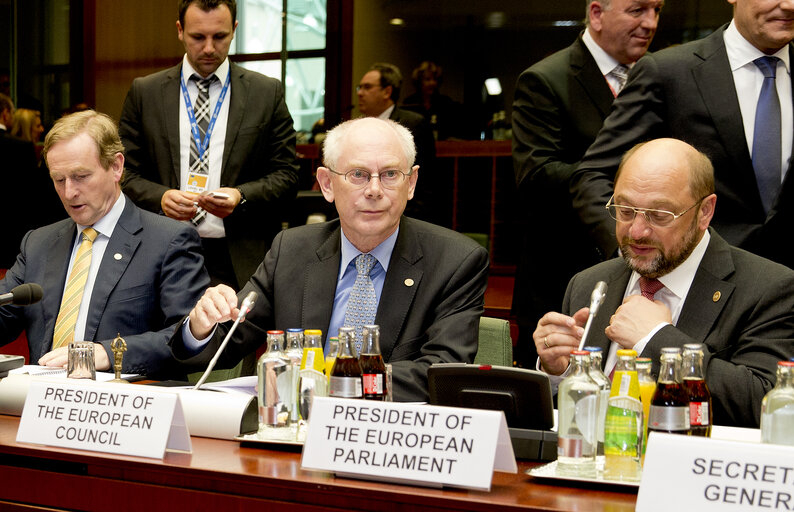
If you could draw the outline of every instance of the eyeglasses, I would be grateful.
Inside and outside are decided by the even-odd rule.
[[[356,92],[360,92],[361,90],[368,91],[374,88],[381,87],[381,85],[377,84],[363,83],[365,84],[360,84],[356,86]]]
[[[612,204],[614,194],[605,206],[611,217],[618,222],[629,223],[635,219],[637,213],[642,214],[649,225],[656,227],[665,227],[669,226],[678,218],[682,216],[690,210],[698,205],[708,196],[704,196],[691,206],[678,214],[669,211],[656,209],[638,208],[630,206]]]
[[[354,169],[344,173],[337,172],[331,169],[328,169],[331,173],[343,176],[346,181],[352,185],[359,188],[366,186],[372,178],[376,178],[380,179],[381,184],[384,188],[391,189],[397,188],[402,184],[406,177],[411,175],[411,173],[405,173],[399,170],[393,169],[386,170],[374,175],[365,169]]]

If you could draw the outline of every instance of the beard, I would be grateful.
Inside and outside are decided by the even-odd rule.
[[[686,260],[700,241],[699,232],[695,221],[679,243],[667,250],[658,241],[647,238],[635,239],[626,236],[621,239],[619,245],[623,257],[630,269],[647,278],[657,278],[669,273],[676,268]],[[656,248],[658,252],[654,258],[646,263],[631,255],[631,244],[648,246]]]

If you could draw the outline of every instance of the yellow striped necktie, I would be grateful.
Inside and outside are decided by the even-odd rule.
[[[92,228],[85,228],[82,233],[82,241],[78,250],[68,279],[54,330],[53,343],[53,349],[66,346],[73,341],[75,328],[79,310],[90,267],[93,243],[98,233]]]

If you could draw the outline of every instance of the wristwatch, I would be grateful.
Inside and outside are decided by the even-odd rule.
[[[237,206],[240,206],[246,203],[247,200],[245,195],[240,187],[236,187],[236,188],[240,194],[240,201]]]

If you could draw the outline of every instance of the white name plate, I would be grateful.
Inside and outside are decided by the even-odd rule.
[[[649,440],[638,497],[636,510],[640,512],[679,510],[715,511],[739,511],[794,510],[794,447],[777,445],[722,440],[666,434],[652,433]]]
[[[22,442],[118,454],[157,458],[163,458],[166,449],[191,451],[191,442],[178,393],[147,389],[146,386],[99,383],[87,380],[59,380],[33,379],[30,383],[18,430],[17,442]]]
[[[357,478],[429,486],[450,486],[490,491],[493,470],[517,473],[517,467],[503,412],[423,405],[314,397],[301,464],[303,469],[329,471]]]

